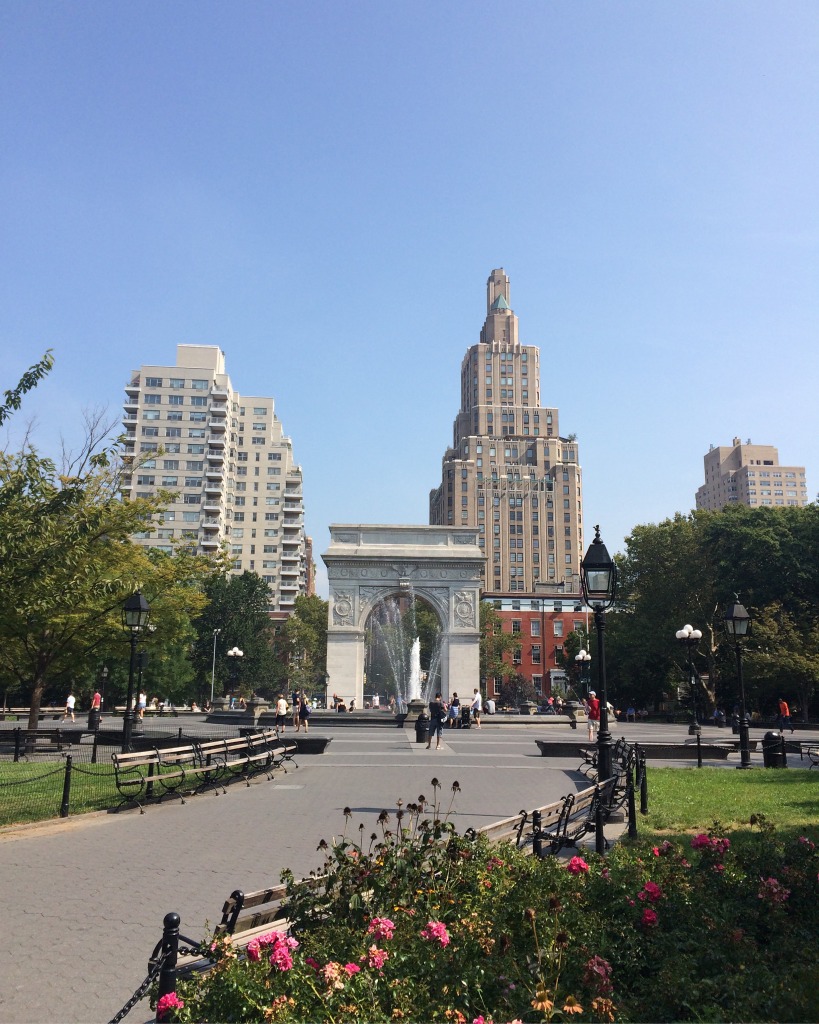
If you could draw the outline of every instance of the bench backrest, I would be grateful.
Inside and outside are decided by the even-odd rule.
[[[215,930],[215,934],[228,934],[238,938],[242,933],[276,922],[284,922],[286,917],[286,898],[287,888],[284,884],[249,893],[235,890],[223,905],[221,921]],[[300,887],[313,888],[323,881],[322,877],[303,879],[298,883]]]

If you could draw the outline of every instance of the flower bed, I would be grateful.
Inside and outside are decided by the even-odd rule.
[[[291,933],[262,935],[241,955],[225,940],[216,941],[214,969],[180,984],[178,994],[159,1007],[160,1019],[183,1021],[449,1021],[453,1024],[574,1019],[578,1021],[817,1021],[819,905],[819,857],[811,839],[783,843],[763,819],[755,823],[755,838],[736,849],[719,829],[654,845],[645,841],[618,845],[606,858],[590,855],[540,861],[507,847],[459,837],[437,803],[437,781],[432,809],[423,798],[379,819],[379,831],[353,841],[345,836],[326,848],[326,885],[304,892],[289,875]]]

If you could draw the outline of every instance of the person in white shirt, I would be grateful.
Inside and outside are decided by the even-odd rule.
[[[63,718],[63,720],[67,719],[70,714],[72,722],[75,722],[75,711],[76,699],[72,692],[67,697]]]
[[[495,714],[496,707],[494,699],[488,698],[486,702],[486,708],[487,714],[491,715]]]
[[[279,693],[276,705],[276,729],[283,735],[285,730],[285,726],[287,714],[287,702],[283,695]]]
[[[481,694],[478,688],[475,688],[472,700],[470,705],[473,721],[478,729],[481,729],[480,719],[482,708],[482,699]]]

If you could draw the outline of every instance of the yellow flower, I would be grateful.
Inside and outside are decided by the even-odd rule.
[[[562,1009],[564,1013],[571,1014],[578,1014],[583,1012],[583,1008],[573,996],[568,996]]]

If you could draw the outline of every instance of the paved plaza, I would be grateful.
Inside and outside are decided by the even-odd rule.
[[[321,864],[318,841],[343,833],[345,805],[353,811],[347,835],[357,835],[360,822],[369,836],[382,809],[394,810],[397,799],[433,798],[432,777],[441,780],[443,808],[449,807],[452,782],[460,783],[452,817],[458,829],[483,825],[551,801],[589,783],[577,770],[579,757],[541,758],[534,740],[545,738],[585,740],[585,731],[531,721],[505,725],[489,719],[481,730],[446,730],[441,751],[427,750],[410,729],[344,725],[317,716],[310,733],[333,737],[324,755],[299,756],[299,767],[249,786],[234,783],[225,795],[200,794],[183,805],[178,800],[118,814],[99,813],[0,833],[0,876],[3,880],[4,916],[0,950],[0,1024],[105,1022],[114,1016],[145,976],[147,957],[160,936],[163,916],[171,910],[181,914],[183,933],[198,940],[218,921],[223,901],[234,888],[253,890],[278,881],[281,870],[289,867],[299,877]],[[640,741],[689,740],[685,726],[616,725],[612,735]],[[144,1023],[150,1016],[147,1001],[134,1008],[126,1021]],[[704,730],[703,740],[731,739],[730,730]],[[793,737],[805,741],[819,739],[819,730]],[[725,767],[738,763],[734,756],[713,764]],[[761,753],[755,752],[752,763],[762,766]]]

